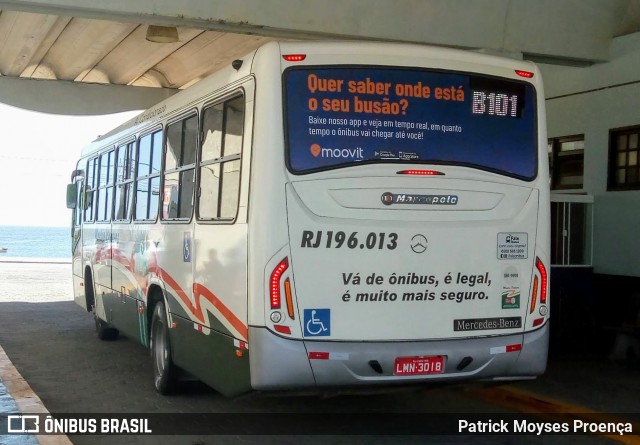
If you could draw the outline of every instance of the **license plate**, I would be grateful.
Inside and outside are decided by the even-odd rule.
[[[420,356],[418,357],[398,357],[395,359],[394,370],[394,375],[399,376],[424,375],[431,374],[440,374],[444,372],[444,356]]]

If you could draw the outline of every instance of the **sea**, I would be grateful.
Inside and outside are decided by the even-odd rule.
[[[57,259],[71,259],[71,229],[66,227],[38,227],[16,226],[0,226],[0,250],[7,248],[6,252],[0,254],[0,259],[9,257]]]

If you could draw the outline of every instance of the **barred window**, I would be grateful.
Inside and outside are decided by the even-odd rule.
[[[608,190],[631,190],[640,189],[639,159],[640,143],[640,126],[610,130],[609,173]]]

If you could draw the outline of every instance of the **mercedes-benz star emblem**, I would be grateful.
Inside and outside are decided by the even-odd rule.
[[[426,237],[420,234],[415,234],[411,240],[411,242],[410,246],[413,252],[418,253],[422,253],[426,251],[428,242]]]

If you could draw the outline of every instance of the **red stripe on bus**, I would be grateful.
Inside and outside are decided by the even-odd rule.
[[[194,293],[195,307],[187,295],[177,282],[162,268],[158,267],[157,273],[161,280],[165,281],[170,287],[174,289],[179,297],[191,312],[201,323],[205,322],[203,311],[200,302],[200,297],[203,297],[211,303],[233,327],[246,341],[248,338],[248,327],[227,307],[209,290],[200,284],[194,282]]]
[[[183,302],[187,305],[189,309],[196,317],[201,323],[204,323],[204,317],[201,309],[197,314],[195,311],[192,303],[189,297],[176,281],[163,269],[159,267],[156,267],[155,272],[159,278],[171,287],[177,294]]]
[[[204,325],[205,320],[200,301],[201,296],[208,300],[222,315],[231,325],[242,336],[244,340],[248,340],[248,327],[208,289],[200,284],[195,283],[193,287],[194,293],[195,307],[186,293],[176,281],[162,268],[154,264],[149,267],[149,272],[154,273],[170,287],[174,290],[193,315]],[[112,259],[117,262],[121,263],[124,267],[133,272],[134,268],[120,249],[113,249]]]
[[[214,305],[227,320],[242,336],[245,340],[248,339],[248,327],[227,307],[208,289],[199,283],[195,283],[194,286],[195,299],[198,305],[198,310],[201,312],[199,296],[202,296]]]

